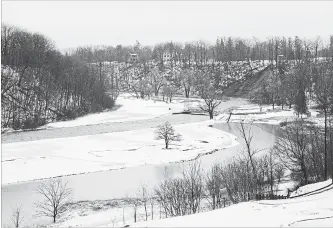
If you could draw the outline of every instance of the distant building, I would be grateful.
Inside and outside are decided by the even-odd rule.
[[[173,56],[174,56],[172,52],[168,51],[164,51],[163,54],[163,62],[166,63],[170,62],[172,60]]]
[[[138,55],[136,54],[130,54],[129,61],[129,62],[133,62],[131,63],[136,62],[138,61]]]

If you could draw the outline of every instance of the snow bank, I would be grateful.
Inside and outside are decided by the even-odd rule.
[[[116,110],[112,111],[107,111],[96,114],[90,114],[73,120],[50,123],[45,126],[47,128],[55,128],[70,127],[86,125],[98,124],[112,122],[122,122],[149,119],[155,118],[162,115],[169,115],[175,112],[180,112],[184,110],[184,99],[179,100],[175,100],[171,103],[167,103],[162,101],[147,100],[139,99],[134,98],[127,94],[123,94],[117,98],[117,105],[122,106]]]
[[[274,125],[278,125],[282,122],[287,121],[291,121],[297,117],[293,109],[284,108],[284,110],[281,109],[281,107],[275,107],[274,111],[271,106],[267,105],[261,106],[254,104],[247,105],[243,105],[239,107],[232,110],[233,115],[231,115],[229,122],[236,122],[243,121],[249,123],[249,122],[260,123],[266,123]],[[317,117],[318,111],[310,109],[311,117],[307,117],[306,115],[303,115],[303,119],[316,123],[319,125],[323,125],[323,119]],[[225,122],[229,117],[229,112],[223,113],[215,117],[216,122]]]
[[[333,188],[319,194],[291,199],[279,200],[266,200],[262,201],[241,203],[213,211],[201,213],[180,217],[175,217],[167,219],[136,223],[132,224],[133,227],[276,227],[299,226],[311,226],[316,227],[321,226],[332,227],[333,209]],[[318,184],[316,185],[320,185],[325,183]]]
[[[145,217],[145,212],[142,205],[137,208],[137,224],[133,220],[133,209],[130,205],[121,203],[116,205],[112,208],[104,208],[109,203],[106,201],[89,202],[81,204],[76,204],[74,208],[66,213],[58,224],[50,225],[54,227],[119,227],[127,224],[131,227],[285,227],[289,226],[294,227],[331,227],[333,219],[333,205],[331,205],[333,198],[333,188],[320,194],[292,199],[278,200],[268,200],[247,202],[234,205],[221,209],[181,217],[176,217],[165,219],[159,219],[159,209],[158,205],[154,205],[154,220],[151,220],[150,207],[148,207],[148,221],[144,223]],[[322,182],[313,185],[305,186],[303,188],[315,188],[320,187],[327,182]]]
[[[183,141],[172,143],[169,150],[164,149],[164,140],[155,140],[154,128],[129,131],[108,133],[104,134],[52,139],[15,143],[2,144],[2,169],[3,173],[2,184],[67,175],[106,170],[151,164],[156,164],[174,162],[193,159],[202,154],[208,153],[216,149],[220,149],[230,147],[238,144],[233,135],[208,126],[209,121],[198,123],[175,125],[175,130],[183,136]]]
[[[290,194],[290,197],[293,197],[305,194],[311,192],[312,192],[325,187],[331,184],[332,182],[332,180],[330,179],[325,181],[316,183],[306,185],[299,188],[295,191]]]

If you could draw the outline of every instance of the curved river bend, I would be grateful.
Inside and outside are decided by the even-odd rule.
[[[135,195],[139,187],[144,184],[149,188],[155,187],[164,179],[169,176],[173,177],[181,174],[184,164],[180,163],[168,163],[170,164],[153,165],[149,165],[116,170],[91,173],[62,177],[63,181],[67,181],[70,188],[73,188],[73,200],[100,200],[126,197]],[[24,220],[24,225],[40,224],[49,222],[49,218],[36,218],[34,215],[35,209],[34,202],[38,201],[40,197],[35,190],[40,181],[29,182],[2,186],[2,227],[10,223],[10,218],[13,208],[18,205],[22,205]],[[234,147],[218,151],[218,152],[200,157],[199,160],[203,169],[207,170],[215,163],[219,161],[224,161],[240,152],[244,145],[243,141],[240,137],[238,127],[239,123],[229,123],[227,124],[215,124],[214,127],[237,136],[238,145]],[[276,131],[278,130],[278,126],[263,124],[256,124],[252,126],[253,142],[253,147],[257,149],[265,149],[266,151],[274,145]]]

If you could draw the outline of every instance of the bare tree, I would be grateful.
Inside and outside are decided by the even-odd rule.
[[[239,130],[241,134],[241,137],[244,139],[246,147],[245,153],[247,157],[247,158],[250,162],[254,176],[256,182],[256,186],[258,184],[257,181],[257,172],[254,159],[254,155],[259,151],[254,149],[253,149],[251,145],[253,137],[251,129],[252,126],[250,124],[247,132],[242,121],[240,124]]]
[[[11,217],[11,219],[15,228],[19,228],[23,221],[24,217],[22,215],[21,211],[21,207],[16,207],[13,211],[13,213]]]
[[[219,106],[222,102],[223,92],[220,88],[216,88],[212,83],[209,76],[207,74],[203,74],[198,83],[198,89],[200,96],[204,101],[204,104],[200,104],[200,109],[206,112],[208,112],[210,119],[213,119],[215,110],[217,106]]]
[[[44,197],[44,200],[36,203],[35,204],[38,209],[38,214],[41,215],[53,218],[53,223],[55,223],[57,218],[66,211],[66,205],[70,200],[72,194],[72,190],[67,187],[67,181],[65,184],[59,179],[52,179],[46,182],[42,182],[37,188],[36,192]]]
[[[296,175],[300,174],[301,184],[308,184],[308,167],[307,158],[309,146],[307,134],[305,124],[303,120],[297,120],[294,122],[288,124],[281,134],[277,139],[274,148],[274,153],[280,160],[285,167],[290,170]]]
[[[150,83],[153,89],[154,95],[157,96],[158,96],[160,88],[162,88],[162,87],[164,83],[164,76],[163,78],[158,68],[156,67],[152,69],[149,74],[150,76]]]
[[[189,210],[190,213],[198,213],[200,210],[200,204],[203,196],[204,190],[203,176],[201,166],[201,164],[196,160],[192,162],[186,167],[185,168],[183,172],[183,179],[185,182],[185,186],[187,195]]]
[[[169,103],[167,102],[171,103],[172,101],[172,99],[177,90],[177,88],[170,83],[171,84],[167,83],[169,84],[165,84],[163,87],[163,99],[165,95],[167,97],[166,102]]]
[[[160,203],[160,207],[163,208],[166,217],[171,216],[182,216],[187,214],[198,213],[200,209],[200,205],[204,194],[204,188],[202,170],[199,163],[195,161],[186,166],[183,171],[182,176],[172,179],[168,179],[161,183],[155,190],[156,197],[158,202]]]
[[[324,113],[324,136],[325,142],[324,142],[325,170],[325,179],[329,178],[328,177],[328,167],[327,167],[329,162],[328,159],[328,139],[328,114],[331,107],[333,107],[333,94],[332,90],[333,86],[333,65],[330,63],[323,63],[325,64],[321,64],[314,69],[314,73],[316,74],[317,78],[317,80],[315,84],[315,91],[317,102]]]
[[[221,191],[223,187],[222,180],[221,172],[221,168],[219,164],[214,164],[207,174],[206,177],[206,188],[208,193],[210,206],[211,209],[214,210],[221,207],[221,203],[222,195]]]
[[[155,219],[154,218],[154,206],[155,200],[153,195],[151,194],[153,193],[149,194],[150,195],[148,200],[149,200],[150,205],[151,209],[151,220]]]
[[[195,84],[195,72],[191,69],[183,69],[181,73],[182,77],[181,78],[181,83],[184,89],[186,99],[187,98],[191,97],[190,96],[191,91]]]
[[[284,176],[285,170],[284,166],[281,164],[276,164],[275,168],[274,169],[275,177],[277,180],[279,184],[281,182],[281,178]]]
[[[220,172],[222,178],[222,182],[223,188],[225,188],[229,198],[232,203],[236,203],[248,200],[248,193],[254,193],[257,188],[256,182],[250,165],[247,159],[241,157],[237,159],[235,158],[230,160],[223,165]]]
[[[149,220],[148,219],[148,209],[149,197],[146,186],[142,186],[140,190],[139,191],[139,197],[144,207],[145,213],[145,221]]]
[[[169,148],[169,144],[173,141],[181,141],[181,135],[177,133],[175,133],[175,131],[172,125],[167,121],[162,125],[159,125],[155,132],[156,138],[157,139],[163,139],[165,143],[165,149],[167,149]]]
[[[134,222],[137,222],[137,214],[139,203],[139,199],[137,198],[133,198],[131,201],[131,203],[133,208],[133,212]]]
[[[330,124],[329,123],[330,129],[330,140],[331,156],[330,162],[331,164],[331,173],[332,185],[333,183],[333,128],[332,121],[333,123],[333,118],[331,117],[329,122]]]

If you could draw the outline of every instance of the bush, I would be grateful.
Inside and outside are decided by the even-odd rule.
[[[106,108],[109,109],[113,108],[115,104],[115,100],[113,99],[109,96],[105,94],[103,94],[102,99],[102,100],[101,104],[102,108]]]
[[[63,114],[62,118],[69,119],[75,119],[78,115],[78,110],[73,109],[75,108],[69,109],[70,108],[65,108],[64,110],[63,108],[62,114]]]
[[[39,117],[36,113],[36,115],[33,116],[35,117],[29,117],[25,120],[22,123],[22,124],[21,128],[24,129],[34,129],[38,127],[46,124],[46,119],[42,117]]]

